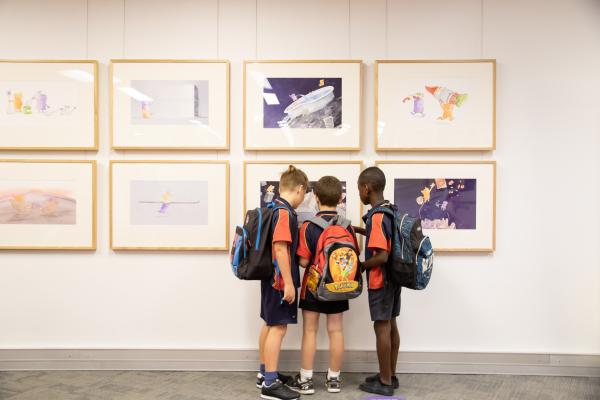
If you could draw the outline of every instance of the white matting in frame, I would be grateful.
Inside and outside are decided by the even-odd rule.
[[[496,165],[495,161],[438,161],[381,161],[376,164],[385,173],[387,182],[385,192],[386,199],[393,201],[399,209],[421,219],[425,234],[429,236],[436,251],[490,252],[495,251],[495,187]]]
[[[229,163],[224,161],[111,161],[110,171],[111,191],[110,197],[111,219],[111,248],[115,250],[226,250],[228,245],[229,197]]]
[[[11,250],[21,249],[26,250],[95,250],[96,244],[96,161],[38,160],[0,160],[0,249]]]
[[[245,61],[244,66],[244,144],[246,150],[360,150],[361,112],[362,60],[290,60],[288,61]]]
[[[0,110],[0,149],[11,150],[97,150],[97,102],[98,68],[97,61],[87,60],[0,60],[0,93],[2,100]]]
[[[375,130],[376,150],[482,150],[493,150],[495,146],[495,60],[448,60],[444,61],[426,60],[377,60],[375,66]]]
[[[112,148],[119,149],[227,149],[229,145],[229,62],[217,60],[112,60],[110,65],[111,77],[111,128]]]
[[[286,170],[290,164],[304,171],[308,177],[310,186],[304,201],[296,210],[300,223],[313,216],[317,210],[311,186],[323,176],[328,175],[334,176],[342,182],[343,192],[343,199],[338,206],[338,211],[352,221],[353,225],[361,226],[362,204],[359,197],[357,185],[357,180],[362,168],[362,163],[358,161],[317,161],[267,162],[254,161],[244,163],[244,206],[246,210],[265,206],[278,195],[278,186],[281,174]]]

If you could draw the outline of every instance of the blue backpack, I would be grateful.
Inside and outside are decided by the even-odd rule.
[[[429,237],[423,235],[420,218],[410,217],[407,213],[400,212],[396,206],[391,204],[375,207],[369,211],[369,216],[378,212],[382,212],[390,216],[393,221],[393,226],[391,260],[388,263],[388,272],[392,280],[396,283],[404,287],[417,290],[421,290],[425,288],[429,282],[432,272],[434,255],[432,245]]]

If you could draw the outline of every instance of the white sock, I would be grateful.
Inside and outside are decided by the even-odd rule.
[[[302,382],[304,382],[310,379],[312,379],[313,375],[313,370],[306,370],[301,368],[300,371],[300,378]]]
[[[328,379],[334,378],[338,378],[339,380],[340,372],[342,371],[339,371],[335,372],[330,369],[328,369],[327,378]]]

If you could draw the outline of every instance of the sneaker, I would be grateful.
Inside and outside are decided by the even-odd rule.
[[[330,393],[339,393],[341,390],[341,380],[337,377],[333,377],[331,378],[327,378],[326,384],[327,390]]]
[[[396,375],[392,375],[391,382],[394,389],[398,389],[399,387],[399,381]],[[379,374],[374,374],[376,375],[368,376],[365,380],[365,382],[371,382],[379,380]]]
[[[359,385],[359,389],[365,392],[377,394],[385,396],[393,396],[394,392],[394,389],[392,385],[386,385],[382,383],[379,379],[374,381],[364,382]]]
[[[289,388],[301,394],[306,394],[306,395],[315,393],[313,380],[309,379],[305,381],[301,381],[301,376],[302,375],[298,374],[286,383]]]
[[[263,385],[264,379],[265,381],[264,375],[263,375],[259,373],[257,374],[256,385],[257,389],[261,389]],[[292,378],[291,376],[285,375],[278,373],[278,378],[281,382],[285,383],[291,380]]]
[[[263,399],[274,400],[296,400],[300,399],[300,394],[299,394],[288,387],[278,380],[269,386],[263,385],[261,389],[261,393],[260,397]]]

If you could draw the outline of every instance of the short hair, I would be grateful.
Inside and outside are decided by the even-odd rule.
[[[369,167],[362,171],[358,179],[358,184],[365,184],[369,186],[374,191],[381,194],[384,190],[386,185],[386,180],[385,175],[381,169],[375,166]]]
[[[314,194],[319,200],[322,205],[332,207],[337,206],[341,198],[342,194],[342,184],[339,179],[333,176],[324,176],[317,181],[314,187]]]
[[[308,188],[308,178],[306,174],[301,170],[292,165],[289,165],[288,169],[281,174],[280,183],[280,190],[293,190],[296,186],[301,185],[306,189]]]

